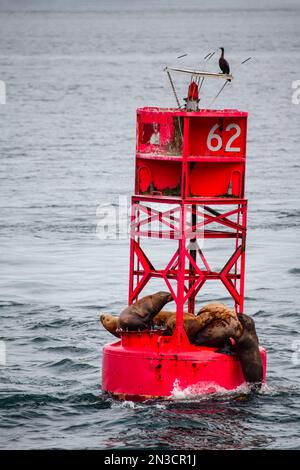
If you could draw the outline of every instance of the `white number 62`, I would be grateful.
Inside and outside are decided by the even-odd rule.
[[[220,135],[216,133],[215,133],[219,126],[219,124],[215,124],[211,129],[208,135],[207,140],[207,146],[209,150],[213,151],[217,151],[221,149],[222,145],[222,139]],[[225,152],[238,152],[242,149],[239,147],[232,147],[233,142],[239,137],[241,133],[241,129],[240,126],[234,123],[232,123],[227,125],[227,126],[224,131],[229,131],[234,128],[236,132],[230,137],[227,143],[225,148]],[[215,140],[216,141],[214,145],[213,144],[213,140]]]

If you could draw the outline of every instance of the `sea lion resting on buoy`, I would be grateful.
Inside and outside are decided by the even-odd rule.
[[[121,313],[119,317],[118,324],[118,328],[122,330],[136,331],[143,330],[153,327],[153,319],[161,310],[165,304],[173,300],[172,295],[167,292],[158,292],[154,294],[146,296],[134,303],[124,309]]]
[[[223,304],[217,303],[211,303],[201,308],[197,316],[189,313],[184,313],[184,328],[189,340],[192,344],[216,347],[223,347],[230,338],[237,339],[242,333],[242,327],[234,311]],[[176,312],[162,311],[154,317],[154,324],[167,327],[167,332],[172,333],[176,324]]]
[[[235,309],[230,308],[224,304],[219,302],[213,302],[208,304],[207,304],[202,307],[197,314],[197,316],[198,316],[207,312],[211,312],[213,316],[218,315],[219,317],[217,318],[221,318],[223,315],[223,318],[227,318],[229,316],[235,318],[236,318],[236,314],[234,310]]]
[[[252,389],[260,389],[263,378],[263,369],[261,357],[259,349],[259,343],[253,319],[245,314],[241,314],[236,317],[234,310],[230,309],[222,304],[211,303],[203,307],[199,312],[197,317],[189,313],[184,313],[184,328],[191,343],[198,345],[217,347],[223,346],[229,338],[235,339],[235,349],[240,362],[244,377],[247,383],[252,385]],[[152,301],[159,309],[160,302],[164,303],[168,302],[164,296],[154,294],[154,296],[147,296],[129,307],[125,311],[129,309],[129,319],[131,316],[131,307],[135,306],[139,312],[153,308]],[[171,335],[176,325],[176,312],[173,312],[161,310],[153,319],[153,323],[158,326],[166,326]],[[109,314],[101,314],[100,320],[104,327],[112,334],[117,337],[121,337],[119,332],[118,334],[119,318]]]
[[[230,338],[237,340],[241,335],[243,331],[243,327],[238,319],[234,310],[221,303],[210,303],[201,308],[198,314],[197,318],[202,318],[202,321],[206,321],[208,324],[201,328],[193,339],[193,343],[200,346],[201,345],[213,347],[221,347],[226,344],[230,344]]]
[[[184,328],[191,343],[198,345],[217,347],[222,347],[231,336],[235,340],[242,332],[242,328],[236,317],[234,310],[230,309],[222,304],[216,303],[212,303],[203,307],[198,313],[197,317],[190,313],[184,313]],[[144,329],[149,328],[153,324],[157,326],[166,328],[165,333],[172,334],[175,328],[176,322],[176,312],[166,311],[162,310],[155,314],[155,310],[159,308],[161,304],[168,302],[166,293],[158,293],[153,296],[145,297],[125,309],[126,317],[124,314],[122,326],[124,330],[124,317],[128,321],[127,317],[129,314],[130,323],[133,330]],[[120,322],[118,317],[108,314],[101,314],[100,319],[103,326],[112,334],[118,338],[121,334],[117,331],[120,326]],[[150,309],[150,316],[154,316],[151,323],[145,315]],[[140,316],[142,312],[144,316]]]
[[[110,332],[113,335],[119,338],[121,336],[119,331],[118,330],[118,326],[119,318],[120,317],[106,313],[100,315],[100,321],[106,330]],[[166,322],[170,315],[174,315],[176,318],[176,312],[173,312],[161,310],[154,318],[153,320],[153,324],[157,326],[162,326],[162,327],[166,326]]]
[[[161,310],[153,319],[153,325],[160,327],[165,327],[168,329],[164,332],[167,333],[172,334],[175,325],[176,317],[176,312],[168,311]],[[106,330],[116,337],[120,337],[120,333],[118,330],[118,323],[119,317],[106,313],[101,315],[100,316],[100,321]],[[167,327],[167,323],[171,318],[174,319],[174,325],[170,328]],[[184,314],[184,318],[195,318],[193,314]]]
[[[113,335],[119,338],[121,336],[120,335],[117,330],[118,328],[118,317],[110,314],[103,314],[101,315],[100,316],[100,321],[106,330],[110,332]]]
[[[197,324],[199,328],[203,328],[207,324],[215,319],[221,319],[229,317],[237,318],[233,309],[230,309],[223,304],[217,303],[211,303],[201,308],[201,309],[196,316],[188,312],[184,312],[184,319],[189,320],[197,320],[195,324]],[[174,330],[176,321],[176,312],[161,310],[154,318],[154,323],[159,326],[169,326],[172,331]],[[201,314],[201,319],[197,317]]]
[[[172,333],[175,327],[176,319],[176,312],[172,311],[168,311],[162,310],[153,318],[153,322],[155,326],[164,327],[166,327],[169,334],[173,334]],[[189,321],[196,318],[194,315],[190,313],[184,312],[184,321]]]
[[[247,383],[251,384],[251,389],[256,390],[260,388],[263,380],[263,368],[260,351],[259,350],[259,342],[256,331],[254,320],[250,317],[244,314],[238,315],[238,317],[243,329],[243,333],[236,341],[235,349],[240,362],[244,377]]]

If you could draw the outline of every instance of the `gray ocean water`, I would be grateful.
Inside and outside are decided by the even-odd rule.
[[[0,365],[0,449],[68,448],[257,449],[265,448],[300,449],[300,351],[299,283],[300,269],[299,244],[299,152],[300,105],[292,103],[292,82],[300,79],[300,1],[215,2],[203,1],[57,1],[53,2],[0,0],[0,79],[6,83],[6,104],[0,104],[0,338],[6,346],[6,364]],[[118,402],[101,395],[101,349],[112,337],[98,325],[100,312],[118,313],[127,302],[129,240],[100,240],[96,237],[97,207],[104,203],[117,204],[119,195],[129,196],[133,190],[135,138],[135,108],[149,105],[174,106],[174,99],[163,71],[165,65],[199,65],[205,54],[224,45],[235,79],[214,104],[216,108],[233,107],[249,112],[247,180],[249,205],[245,311],[255,319],[260,340],[268,352],[267,386],[253,397],[236,393],[194,398],[184,394],[169,400],[144,403]],[[212,289],[205,298],[224,299]],[[204,88],[204,106],[209,99],[210,88]],[[243,66],[238,65],[250,55],[254,59]],[[217,70],[217,58],[210,63],[211,70]],[[184,53],[190,54],[179,62],[176,57]]]

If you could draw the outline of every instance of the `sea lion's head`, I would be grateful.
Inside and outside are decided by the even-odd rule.
[[[119,337],[119,334],[117,333],[118,323],[118,317],[108,314],[101,314],[100,317],[100,321],[106,330],[110,332],[112,334],[117,337]]]
[[[160,291],[150,296],[144,298],[145,300],[141,299],[140,304],[140,309],[145,312],[147,312],[153,319],[153,316],[157,315],[164,306],[167,303],[173,300],[173,299],[172,295],[168,292]]]
[[[245,314],[238,314],[238,319],[243,327],[246,331],[255,331],[255,323],[253,319],[247,315]]]
[[[157,300],[161,300],[167,302],[165,303],[172,301],[173,299],[171,293],[162,291],[156,292],[158,293],[153,294],[152,299],[154,296]]]
[[[111,315],[107,314],[101,314],[99,319],[102,324],[104,325],[108,320]]]

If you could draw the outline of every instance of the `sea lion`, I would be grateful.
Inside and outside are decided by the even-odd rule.
[[[202,307],[197,317],[190,313],[184,313],[184,328],[189,340],[192,344],[209,346],[214,347],[222,347],[228,342],[230,337],[234,339],[241,335],[242,331],[242,327],[236,316],[234,310],[229,308],[223,304],[217,303],[212,303]],[[167,331],[170,335],[174,331],[176,324],[176,313],[174,312],[161,311],[159,314],[154,317],[154,323],[159,326],[163,326],[167,327]]]
[[[119,338],[120,336],[121,335],[117,332],[118,324],[118,318],[119,317],[108,314],[104,314],[100,315],[100,321],[106,330],[110,332],[113,335]]]
[[[214,319],[206,326],[200,330],[196,335],[193,340],[193,344],[200,346],[201,345],[203,346],[216,347],[220,348],[227,344],[230,345],[230,338],[235,340],[241,336],[243,329],[241,324],[238,319],[229,316],[226,318],[218,318]]]
[[[154,325],[159,326],[166,326],[166,324],[170,317],[174,316],[175,315],[176,317],[176,312],[172,311],[169,311],[161,310],[158,314],[154,316],[153,321]]]
[[[197,333],[193,339],[193,343],[200,346],[200,345],[214,347],[222,347],[227,344],[231,345],[230,338],[235,340],[241,336],[243,329],[241,324],[238,319],[234,310],[221,303],[210,303],[201,308],[198,314],[197,318],[202,318],[202,322],[206,323]]]
[[[172,334],[176,324],[176,312],[162,310],[154,317],[153,321],[154,325],[161,327],[166,327],[166,329],[165,333],[168,334]],[[196,318],[193,314],[187,312],[184,312],[184,327],[187,328],[188,322]]]
[[[165,304],[173,300],[172,295],[167,292],[158,292],[154,294],[146,296],[127,307],[122,311],[119,317],[118,324],[118,328],[124,330],[135,331],[144,330],[150,328],[153,324],[153,318],[158,314]]]
[[[259,347],[259,342],[256,331],[254,320],[250,317],[244,314],[240,314],[238,317],[243,329],[243,333],[236,341],[235,349],[240,362],[244,377],[247,383],[251,385],[251,390],[258,390],[261,386],[263,378],[263,367]]]
[[[197,316],[207,312],[210,312],[213,319],[217,314],[218,318],[226,318],[231,317],[236,318],[236,314],[234,310],[235,309],[229,308],[229,307],[222,303],[217,302],[213,302],[205,305],[201,308],[197,314]]]
[[[217,303],[211,303],[201,308],[197,317],[190,313],[184,312],[184,328],[191,343],[198,345],[202,345],[219,347],[223,346],[230,337],[235,339],[241,332],[241,326],[236,317],[234,310],[230,309],[225,305]],[[134,330],[136,327],[136,320],[141,321],[140,316],[141,305],[144,313],[149,307],[153,314],[153,303],[159,309],[160,303],[165,301],[164,293],[158,293],[153,296],[145,297],[129,307],[125,311],[129,309],[131,315],[133,310],[134,316],[130,319],[134,318],[135,324]],[[176,325],[176,312],[170,311],[160,310],[152,319],[153,324],[159,327],[166,327],[165,334],[172,334]],[[100,316],[100,321],[107,330],[116,337],[121,337],[118,331],[119,325],[119,321],[118,317],[108,314],[104,314]],[[136,319],[136,308],[139,310],[138,319]],[[137,329],[145,329],[140,325]],[[135,307],[134,311],[131,307]]]

